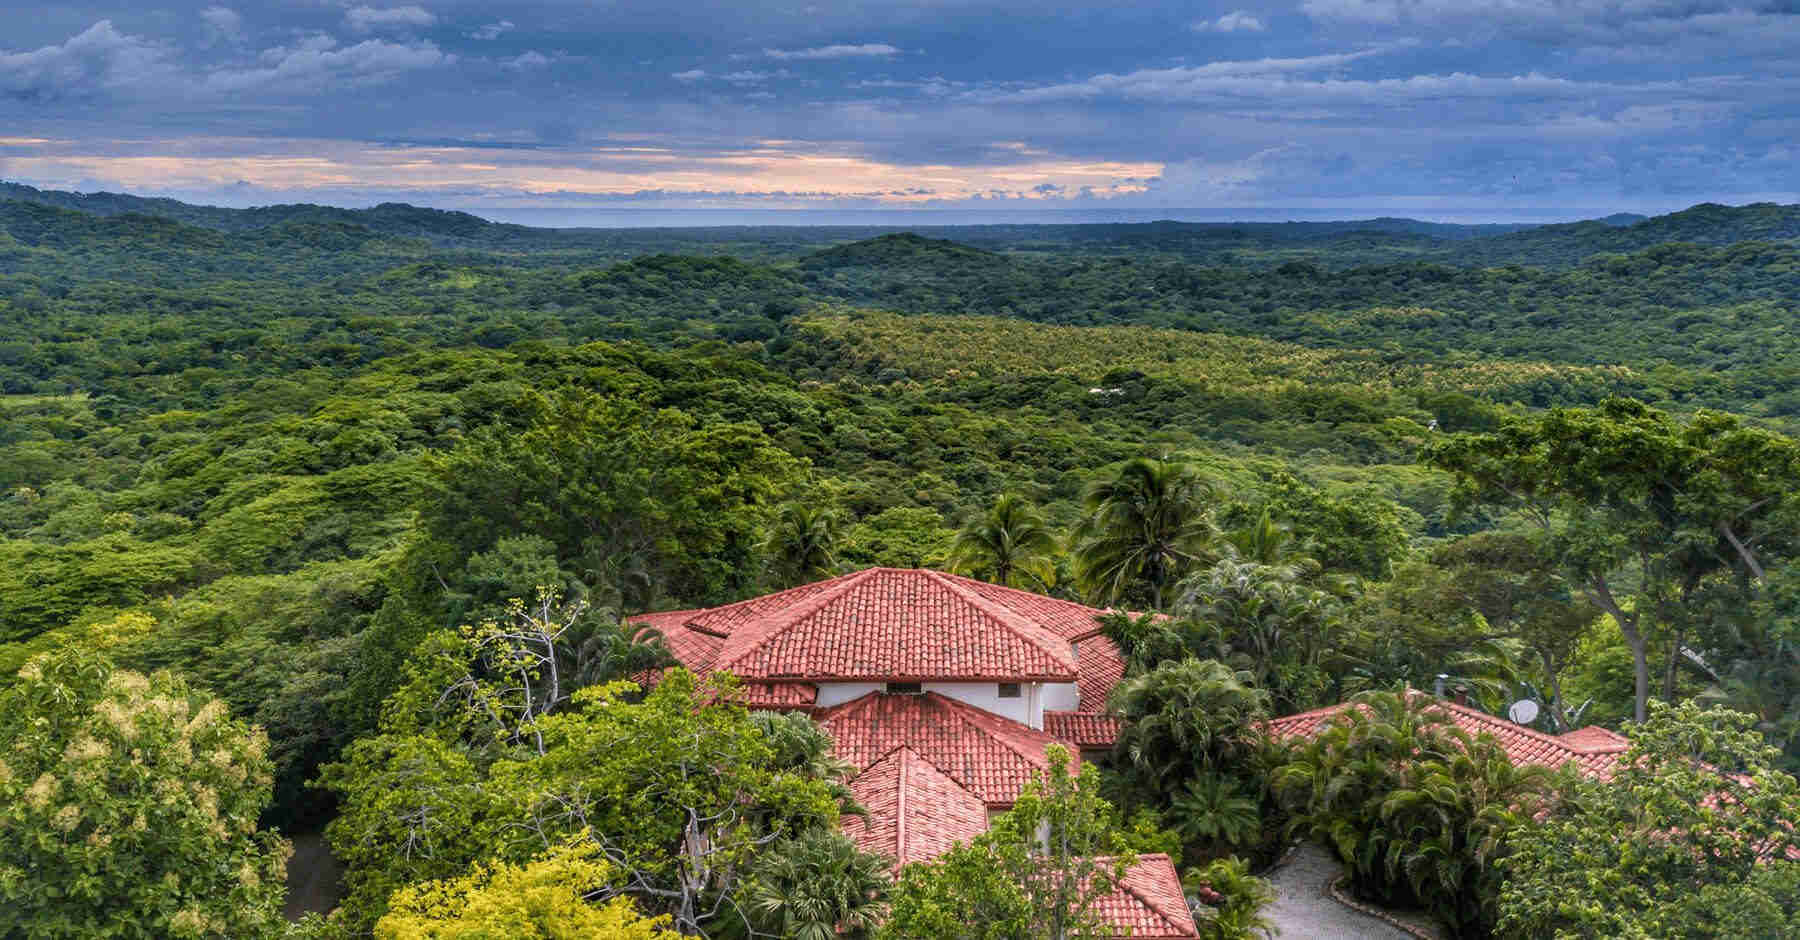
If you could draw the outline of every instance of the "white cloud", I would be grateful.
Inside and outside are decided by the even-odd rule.
[[[976,100],[1013,103],[1031,103],[1118,97],[1144,99],[1178,99],[1191,96],[1206,88],[1226,88],[1246,82],[1285,81],[1284,75],[1326,72],[1367,57],[1377,55],[1399,47],[1387,46],[1352,52],[1292,58],[1268,58],[1252,60],[1222,60],[1195,66],[1143,70],[1122,74],[1100,74],[1081,81],[1025,88],[986,89],[970,92],[969,97]]]
[[[339,50],[332,38],[318,35],[291,46],[266,50],[261,56],[262,68],[218,70],[205,76],[203,85],[207,91],[236,94],[251,91],[270,91],[283,94],[334,86],[375,84],[408,72],[453,64],[457,59],[430,42],[398,43],[372,39]]]
[[[349,9],[345,15],[346,26],[357,32],[362,33],[386,29],[400,29],[432,26],[437,20],[434,14],[420,6],[409,5],[400,7],[378,8],[359,6]]]
[[[501,35],[515,28],[515,24],[508,20],[501,20],[482,26],[467,35],[470,39],[485,41],[496,40]]]
[[[221,6],[211,6],[201,11],[200,15],[209,45],[224,42],[240,42],[245,38],[241,16],[235,10]]]
[[[529,50],[519,55],[501,60],[500,64],[504,68],[523,71],[528,69],[544,67],[552,64],[552,58],[534,50]]]
[[[796,50],[764,49],[763,53],[766,57],[778,60],[823,60],[853,58],[874,58],[895,56],[901,53],[900,48],[884,43],[866,43],[862,44],[837,44]]]
[[[167,62],[164,48],[148,40],[119,32],[109,20],[100,20],[83,32],[58,45],[45,46],[32,51],[12,53],[0,52],[0,97],[32,101],[49,101],[90,96],[96,93],[161,86],[176,76],[176,70]]]
[[[1238,10],[1224,14],[1215,20],[1208,20],[1195,23],[1193,28],[1197,31],[1206,31],[1226,33],[1235,32],[1261,32],[1266,30],[1266,25],[1260,18],[1246,11]]]
[[[681,72],[672,73],[671,77],[679,81],[686,82],[694,82],[702,80],[706,78],[708,73],[703,70],[697,69],[693,69]]]

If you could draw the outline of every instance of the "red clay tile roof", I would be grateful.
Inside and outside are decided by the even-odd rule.
[[[1101,636],[1096,636],[1079,642],[1078,671],[1079,709],[1084,712],[1101,713],[1106,712],[1107,700],[1112,690],[1124,677],[1125,666],[1121,652],[1111,639]]]
[[[933,858],[951,849],[956,843],[967,843],[988,828],[985,802],[907,747],[899,747],[875,762],[849,783],[857,799],[870,813],[870,820],[849,816],[843,818],[843,830],[864,850],[894,857],[897,865]]]
[[[1022,590],[989,583],[945,573],[944,578],[960,583],[983,597],[1030,619],[1064,639],[1074,641],[1097,635],[1102,629],[1097,619],[1114,611],[1107,609],[1099,609]]]
[[[1437,701],[1436,705],[1446,710],[1456,725],[1472,735],[1489,734],[1504,748],[1515,763],[1535,763],[1555,768],[1571,761],[1584,776],[1600,779],[1610,778],[1614,765],[1629,746],[1629,740],[1605,729],[1584,728],[1559,736],[1549,735],[1450,701]],[[1271,734],[1278,738],[1311,737],[1350,704],[1340,704],[1271,720],[1267,726]]]
[[[837,755],[860,768],[868,767],[898,747],[906,746],[953,780],[992,806],[1010,806],[1033,775],[1047,769],[1045,747],[1058,742],[1074,752],[1077,748],[1046,733],[935,693],[896,695],[873,692],[852,701],[819,711],[815,717],[833,738]]]
[[[972,681],[1075,681],[1078,667],[1067,642],[1051,629],[971,588],[976,582],[924,570],[872,569],[711,610],[646,615],[636,620],[661,630],[678,659],[693,670],[725,670],[746,678],[863,681],[963,680]]]
[[[1115,743],[1123,723],[1121,719],[1109,715],[1069,711],[1044,711],[1045,732],[1084,748],[1109,747]]]
[[[1140,854],[1116,889],[1097,903],[1096,913],[1135,940],[1174,940],[1199,937],[1198,931],[1171,859],[1165,854]]]

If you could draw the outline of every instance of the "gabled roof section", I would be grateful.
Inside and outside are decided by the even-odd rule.
[[[1120,650],[1111,639],[1103,636],[1095,636],[1079,642],[1078,672],[1079,711],[1104,714],[1111,691],[1124,678],[1125,664]]]
[[[1177,940],[1199,937],[1197,927],[1171,859],[1165,854],[1140,854],[1112,893],[1096,901],[1095,914],[1121,933],[1137,940]]]
[[[1075,754],[1078,748],[1049,734],[935,693],[899,696],[876,692],[814,714],[834,740],[836,754],[859,768],[868,768],[897,748],[906,747],[989,806],[1011,806],[1032,776],[1047,769],[1046,746],[1058,742]]]
[[[1080,641],[1099,634],[1102,629],[1098,619],[1116,611],[1088,607],[1080,604],[1022,590],[959,576],[946,574],[941,577],[961,584],[977,594],[1034,622],[1065,640]]]
[[[1455,724],[1471,735],[1489,734],[1502,746],[1515,764],[1537,764],[1555,768],[1572,762],[1585,777],[1608,780],[1619,758],[1631,745],[1627,738],[1602,728],[1582,728],[1559,736],[1547,734],[1451,701],[1439,700],[1433,704],[1445,711]],[[1345,703],[1271,720],[1266,727],[1277,738],[1313,737],[1336,716],[1354,705]]]
[[[899,865],[933,858],[951,849],[956,843],[967,843],[987,829],[986,806],[980,798],[927,762],[909,747],[902,746],[881,757],[848,784],[859,802],[870,812],[868,821],[847,815],[840,824],[862,850],[888,855]]]
[[[687,620],[689,629],[730,630],[707,668],[728,671],[745,678],[856,681],[933,680],[1074,681],[1077,667],[1067,642],[1028,619],[980,596],[956,579],[931,571],[877,568],[822,582],[803,594],[786,592],[744,604],[761,602],[753,612],[739,604],[726,614],[710,610]]]
[[[1116,741],[1123,725],[1123,720],[1110,715],[1068,711],[1048,711],[1044,713],[1045,732],[1084,748],[1111,747]]]

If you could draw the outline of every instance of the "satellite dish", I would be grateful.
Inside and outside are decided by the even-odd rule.
[[[1538,717],[1540,709],[1538,703],[1528,698],[1514,702],[1509,708],[1508,715],[1513,722],[1523,725],[1530,724]]]

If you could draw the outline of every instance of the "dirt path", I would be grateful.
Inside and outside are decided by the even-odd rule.
[[[1384,922],[1343,905],[1327,894],[1326,885],[1342,873],[1342,866],[1322,848],[1308,844],[1296,849],[1287,862],[1267,876],[1275,888],[1276,901],[1268,910],[1269,917],[1280,929],[1279,940],[1335,940],[1339,938],[1370,938],[1374,940],[1416,940],[1411,935]]]

